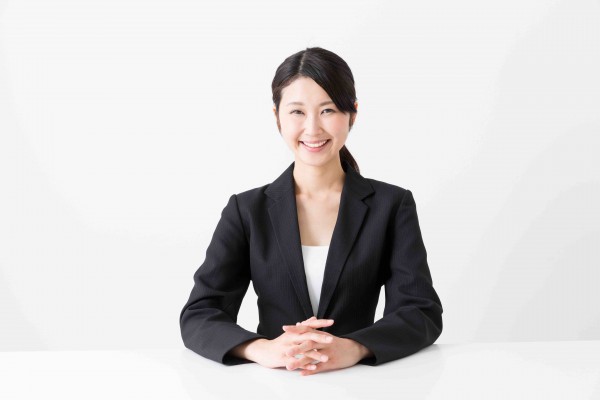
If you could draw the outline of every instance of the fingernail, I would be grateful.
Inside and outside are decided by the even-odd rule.
[[[326,341],[331,342],[333,340],[332,337],[328,336],[326,339]]]
[[[326,362],[328,359],[328,357],[324,355],[323,355],[320,360],[323,362]]]

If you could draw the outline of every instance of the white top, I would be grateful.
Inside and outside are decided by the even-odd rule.
[[[308,290],[314,314],[316,317],[318,308],[325,267],[329,246],[309,246],[301,245]]]

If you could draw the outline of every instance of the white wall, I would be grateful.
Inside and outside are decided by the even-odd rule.
[[[294,159],[278,134],[273,117],[270,85],[276,68],[287,56],[311,45],[334,50],[350,64],[356,80],[360,112],[347,144],[366,176],[410,189],[415,197],[434,282],[444,308],[444,332],[437,342],[600,339],[600,210],[600,169],[597,161],[600,127],[600,5],[598,1],[455,1],[233,2],[110,0],[0,0],[0,261],[0,350],[97,349],[182,346],[178,318],[228,196],[273,181]],[[240,311],[240,325],[255,331],[257,325],[256,296],[251,286]]]

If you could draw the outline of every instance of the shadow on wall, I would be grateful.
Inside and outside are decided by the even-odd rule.
[[[498,241],[498,236],[518,234],[513,246],[502,261],[476,334],[478,340],[577,340],[597,340],[600,336],[600,301],[597,287],[600,277],[597,263],[600,258],[600,212],[597,206],[600,202],[600,183],[591,181],[590,172],[594,159],[592,144],[600,131],[600,126],[582,126],[571,132],[566,132],[539,156],[524,173],[522,178],[514,187],[507,201],[491,226],[503,228],[490,230],[483,238],[478,258],[480,262],[472,265],[484,265],[495,253],[493,248]],[[530,215],[529,225],[517,232],[511,230],[511,222],[520,217],[514,210]],[[572,163],[568,168],[562,169],[563,160]],[[545,192],[553,192],[551,197],[537,195]],[[578,170],[580,176],[569,176]]]
[[[42,350],[47,348],[35,326],[26,318],[22,308],[9,284],[5,271],[8,271],[7,252],[12,250],[11,241],[13,233],[10,225],[0,212],[0,218],[3,222],[4,227],[0,232],[0,238],[2,242],[2,255],[3,260],[0,264],[0,314],[1,318],[0,339],[0,351]],[[14,187],[10,186],[14,179],[14,164],[4,164],[12,161],[13,157],[1,157],[5,154],[0,154],[0,181],[8,193],[3,193],[0,203],[0,209],[6,212],[13,212],[11,199],[16,197]],[[3,134],[0,147],[4,147],[4,151],[13,149],[12,144],[5,133],[15,131],[10,118],[2,112],[10,105],[8,98],[11,92],[7,79],[0,79],[0,103],[7,104],[0,111],[0,130]],[[2,44],[0,41],[0,77],[7,77],[5,62],[3,58]],[[0,0],[0,21],[9,2]],[[7,237],[3,237],[3,229],[6,233]]]
[[[596,71],[600,68],[600,36],[591,33],[598,31],[591,22],[597,15],[563,2],[516,43],[500,73],[490,126],[484,135],[476,158],[451,191],[455,202],[471,202],[470,210],[462,204],[449,202],[446,207],[469,213],[461,216],[463,223],[452,240],[456,246],[470,235],[477,235],[465,267],[451,291],[455,303],[464,306],[459,334],[472,341],[600,340],[600,295],[598,291],[600,252],[600,176],[598,172],[597,151],[600,144],[600,123],[597,112],[600,101],[600,80]],[[475,226],[479,232],[468,232]]]
[[[8,285],[7,280],[4,275],[5,266],[0,264],[0,313],[2,316],[2,329],[0,329],[0,352],[12,351],[45,350],[47,347],[42,340],[36,328],[26,319],[24,314],[11,289]]]

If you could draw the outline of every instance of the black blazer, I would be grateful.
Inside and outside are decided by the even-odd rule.
[[[330,318],[335,320],[332,326],[319,329],[337,336],[352,339],[364,345],[374,353],[374,357],[362,359],[359,364],[376,365],[407,356],[435,342],[442,332],[442,308],[440,300],[433,286],[412,192],[406,189],[362,176],[343,161],[345,176],[337,219],[327,257],[317,318]],[[227,352],[247,340],[258,338],[274,339],[283,333],[282,325],[292,325],[313,316],[304,270],[297,213],[293,173],[294,161],[273,183],[230,196],[206,252],[205,259],[193,276],[194,284],[189,299],[180,313],[180,329],[185,346],[200,355],[226,365],[242,364],[250,361],[233,356]],[[259,325],[255,334],[236,324],[238,311],[251,279],[258,298]],[[382,285],[386,286],[384,316],[374,323],[374,317]]]

